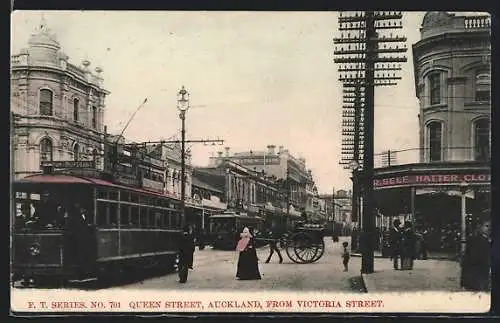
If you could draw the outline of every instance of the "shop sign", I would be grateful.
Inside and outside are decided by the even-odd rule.
[[[491,178],[490,174],[481,173],[479,174],[425,174],[399,176],[375,179],[373,183],[374,188],[390,187],[395,186],[422,185],[431,185],[435,184],[442,185],[457,185],[464,181],[468,183],[490,183]]]
[[[143,178],[142,181],[142,187],[147,189],[151,189],[156,191],[163,192],[163,183],[161,182],[154,181],[149,179]]]
[[[126,177],[118,174],[114,176],[114,180],[116,183],[131,186],[137,186],[137,179],[132,177]]]
[[[95,168],[95,161],[42,161],[40,166],[51,166],[55,168]]]

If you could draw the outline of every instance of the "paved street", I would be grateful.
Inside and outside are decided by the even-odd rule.
[[[208,248],[201,251],[195,250],[194,270],[190,271],[187,284],[179,284],[177,275],[173,274],[152,278],[139,282],[122,286],[111,287],[116,290],[131,289],[169,289],[173,288],[184,289],[192,289],[251,290],[268,289],[290,291],[294,290],[301,291],[344,291],[348,292],[359,291],[352,278],[359,276],[360,258],[353,258],[350,272],[344,272],[341,260],[341,243],[333,243],[331,238],[325,238],[326,246],[325,254],[318,262],[311,264],[295,264],[283,253],[284,262],[279,264],[276,254],[269,264],[264,263],[268,255],[268,247],[258,249],[259,265],[263,280],[257,281],[240,281],[235,279],[236,268],[238,253],[234,251],[221,251]]]
[[[458,262],[447,260],[436,260],[432,259],[415,261],[413,270],[409,271],[394,270],[392,266],[392,261],[387,258],[375,258],[375,273],[363,275],[367,292],[384,292],[407,291],[459,291],[460,267]]]

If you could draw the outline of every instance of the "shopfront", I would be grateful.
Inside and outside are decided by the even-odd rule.
[[[470,162],[461,162],[459,163],[425,164],[416,164],[396,166],[375,170],[374,179],[374,187],[378,213],[376,222],[378,230],[381,234],[391,226],[394,219],[399,218],[401,222],[408,221],[412,222],[417,232],[427,231],[429,250],[448,252],[454,252],[458,245],[461,229],[462,219],[465,219],[468,233],[472,232],[479,220],[490,216],[489,211],[491,203],[491,178],[489,165]],[[462,199],[465,199],[465,209],[462,208]]]

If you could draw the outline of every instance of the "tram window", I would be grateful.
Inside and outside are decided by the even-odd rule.
[[[130,201],[134,203],[138,203],[139,199],[138,195],[133,193],[131,193],[130,200]]]
[[[163,228],[164,226],[164,211],[162,210],[156,210],[156,214],[157,226],[159,228]]]
[[[161,222],[162,214],[160,210],[154,210],[154,222],[153,227],[157,228],[161,227]]]
[[[98,198],[103,199],[108,199],[108,191],[105,189],[99,189],[98,192]]]
[[[131,223],[133,227],[139,227],[139,208],[136,206],[132,206],[131,209]]]
[[[108,205],[106,202],[98,201],[97,204],[97,223],[95,223],[99,226],[106,226],[107,224],[107,217]]]
[[[28,194],[25,192],[16,192],[15,197],[18,199],[27,199]]]
[[[140,227],[147,227],[148,213],[148,209],[145,207],[140,207]]]
[[[109,225],[112,226],[117,226],[118,222],[117,205],[113,203],[109,203]]]
[[[155,215],[155,210],[153,208],[149,208],[148,211],[148,217],[147,226],[150,227],[154,227],[155,223],[155,218],[154,213]]]
[[[178,227],[178,222],[177,224],[178,219],[177,214],[173,213],[172,211],[170,214],[170,228],[173,229],[177,229]]]
[[[130,193],[125,191],[121,191],[120,198],[121,201],[125,201],[128,202],[130,198]]]
[[[170,227],[170,211],[166,210],[163,210],[163,228],[165,228],[169,229]]]
[[[118,191],[114,190],[110,190],[109,193],[109,199],[112,200],[117,200],[118,198]]]
[[[130,224],[130,207],[129,205],[121,204],[120,207],[120,222],[121,226],[129,226]]]

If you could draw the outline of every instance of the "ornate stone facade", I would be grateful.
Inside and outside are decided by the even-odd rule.
[[[420,101],[419,130],[421,152],[420,162],[463,161],[471,160],[488,161],[490,154],[489,134],[490,130],[491,115],[491,64],[490,16],[462,16],[441,12],[428,12],[423,18],[420,41],[413,45],[413,54],[416,95]]]
[[[105,107],[104,101],[109,92],[102,88],[102,68],[96,67],[94,73],[90,69],[90,62],[85,60],[80,68],[68,62],[68,57],[62,51],[59,43],[50,31],[42,17],[38,30],[30,36],[27,49],[22,49],[20,53],[11,57],[11,86],[12,138],[13,170],[15,178],[21,178],[28,175],[41,172],[41,161],[46,160],[60,161],[65,160],[95,160],[98,168],[103,169],[102,157],[104,154],[104,131],[103,118]]]

